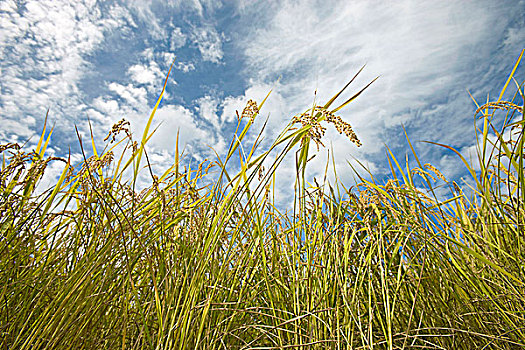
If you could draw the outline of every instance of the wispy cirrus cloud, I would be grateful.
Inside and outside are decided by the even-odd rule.
[[[292,115],[311,106],[315,90],[318,103],[325,103],[366,62],[366,68],[345,96],[349,96],[377,76],[381,78],[345,110],[341,111],[343,118],[351,123],[365,145],[359,150],[329,128],[327,136],[333,143],[341,174],[349,173],[344,160],[355,156],[381,169],[385,164],[382,152],[384,142],[399,150],[404,149],[402,124],[406,127],[411,137],[442,142],[462,147],[473,143],[472,116],[472,104],[465,89],[487,93],[487,86],[506,74],[521,49],[518,39],[524,34],[523,12],[516,13],[516,2],[500,2],[490,1],[454,3],[425,1],[417,2],[409,0],[386,4],[378,1],[282,1],[263,5],[240,2],[239,10],[245,18],[258,14],[267,25],[263,27],[246,27],[240,46],[244,51],[247,66],[246,73],[254,82],[269,82],[281,75],[281,92]],[[316,164],[319,170],[324,166],[323,159]],[[423,147],[424,152],[434,152],[428,147]]]

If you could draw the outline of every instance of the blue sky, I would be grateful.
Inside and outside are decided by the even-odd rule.
[[[241,111],[249,97],[260,102],[269,91],[274,89],[262,112],[263,117],[270,116],[264,139],[269,143],[291,118],[312,105],[316,89],[318,102],[323,103],[336,92],[366,63],[366,68],[343,98],[355,92],[378,75],[380,79],[352,104],[340,112],[342,118],[351,124],[363,143],[359,149],[329,127],[325,144],[333,146],[339,174],[343,181],[351,181],[352,175],[346,161],[357,157],[379,176],[388,172],[384,144],[392,148],[399,157],[404,157],[407,147],[401,125],[405,126],[413,141],[426,140],[450,144],[466,154],[474,148],[473,118],[474,106],[466,90],[482,101],[488,95],[497,96],[525,42],[525,0],[491,1],[329,1],[236,1],[194,0],[188,1],[0,0],[0,143],[28,141],[29,148],[36,144],[48,108],[50,124],[56,124],[49,154],[63,156],[71,150],[74,159],[80,159],[78,143],[74,129],[76,125],[85,139],[89,136],[88,117],[91,122],[97,142],[101,145],[111,125],[123,118],[129,120],[138,138],[160,91],[170,63],[177,56],[164,99],[155,119],[161,125],[150,144],[149,152],[158,170],[165,168],[172,162],[176,132],[180,129],[181,141],[194,161],[213,158],[212,146],[221,155],[226,150],[235,122],[235,110]],[[453,155],[433,146],[416,143],[423,161],[432,163],[451,179],[457,179],[466,173]],[[322,150],[309,169],[311,177],[324,173],[327,152]],[[285,179],[293,174],[293,162],[289,161],[279,173]],[[48,181],[52,181],[62,165],[58,163],[50,167]],[[279,190],[284,197],[292,188],[284,180]],[[521,66],[516,76],[522,82],[525,76]]]

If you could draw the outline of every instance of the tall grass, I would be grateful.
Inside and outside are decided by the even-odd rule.
[[[438,169],[421,161],[410,144],[414,167],[389,153],[390,181],[381,183],[355,172],[359,183],[350,187],[337,181],[310,184],[305,176],[311,140],[320,145],[326,123],[331,124],[357,144],[361,143],[349,125],[333,114],[356,98],[364,89],[336,108],[330,108],[340,93],[323,106],[315,106],[294,118],[266,151],[258,150],[260,139],[241,157],[241,147],[263,103],[250,102],[244,110],[226,156],[181,172],[178,145],[176,162],[164,174],[154,174],[149,166],[141,170],[152,177],[151,186],[140,191],[134,187],[144,157],[148,165],[146,144],[151,135],[149,130],[162,93],[140,141],[135,143],[125,121],[113,126],[105,152],[86,158],[75,170],[68,159],[46,158],[45,153],[51,134],[44,129],[35,152],[25,153],[15,144],[3,145],[0,206],[0,335],[2,349],[406,349],[412,348],[447,349],[515,349],[525,346],[525,256],[524,107],[514,104],[515,98],[524,97],[521,83],[512,101],[501,101],[520,59],[498,99],[477,109],[478,160],[471,163],[451,147],[463,161],[472,178],[461,185],[445,179]],[[272,198],[276,171],[286,154],[296,152],[296,184],[293,210],[282,214]],[[56,185],[44,193],[34,191],[49,161],[63,161],[66,165]],[[449,185],[450,195],[445,201],[435,192],[437,179]],[[232,161],[241,168],[236,174],[227,172]],[[132,171],[132,180],[125,181],[125,173]],[[113,152],[125,148],[117,157]]]

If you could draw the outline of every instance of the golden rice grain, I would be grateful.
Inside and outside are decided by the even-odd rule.
[[[446,178],[444,176],[440,171],[429,163],[427,163],[423,166],[433,172],[437,177],[446,182]]]
[[[341,116],[337,116],[323,107],[318,106],[314,108],[314,113],[306,112],[293,118],[293,123],[300,123],[303,127],[308,126],[310,127],[307,136],[316,143],[318,150],[320,145],[324,147],[324,145],[321,140],[325,133],[326,129],[319,123],[324,120],[329,123],[334,125],[337,131],[341,134],[345,134],[349,139],[352,142],[359,148],[362,144],[350,124],[342,120]]]
[[[250,99],[247,103],[247,104],[243,111],[240,119],[243,120],[241,119],[249,118],[251,122],[252,121],[256,118],[255,117],[259,112],[258,106],[257,105],[254,101]]]

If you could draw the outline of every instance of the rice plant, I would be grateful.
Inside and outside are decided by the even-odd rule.
[[[469,163],[459,151],[441,144],[461,158],[471,178],[462,184],[447,180],[438,169],[420,159],[407,136],[412,162],[401,162],[388,150],[391,171],[388,181],[382,183],[361,169],[355,169],[356,184],[311,180],[305,174],[311,154],[310,143],[321,146],[325,128],[332,125],[358,147],[361,143],[351,125],[335,114],[359,96],[370,84],[335,108],[331,106],[348,85],[323,105],[315,106],[293,118],[268,149],[261,151],[259,137],[242,157],[238,156],[263,103],[249,102],[238,118],[238,125],[226,155],[184,170],[177,142],[175,163],[163,173],[155,175],[149,165],[147,142],[152,135],[150,131],[166,82],[140,141],[135,141],[126,121],[118,122],[107,135],[105,151],[88,156],[77,167],[68,159],[46,157],[45,152],[51,136],[45,125],[36,149],[29,154],[16,144],[0,145],[3,161],[0,176],[0,338],[2,349],[500,349],[515,349],[525,347],[525,240],[524,106],[515,101],[524,99],[524,85],[512,80],[523,51],[498,99],[480,106],[475,113],[479,158]],[[293,208],[279,208],[273,197],[277,170],[287,154],[296,154],[296,175]],[[35,190],[50,161],[62,161],[65,166],[55,186],[43,192]],[[135,187],[139,172],[149,174],[152,183],[144,189]],[[446,183],[450,192],[445,201],[435,193],[437,180]],[[513,82],[517,92],[511,101],[502,101],[503,94]],[[96,141],[78,138],[83,151],[84,143]]]

